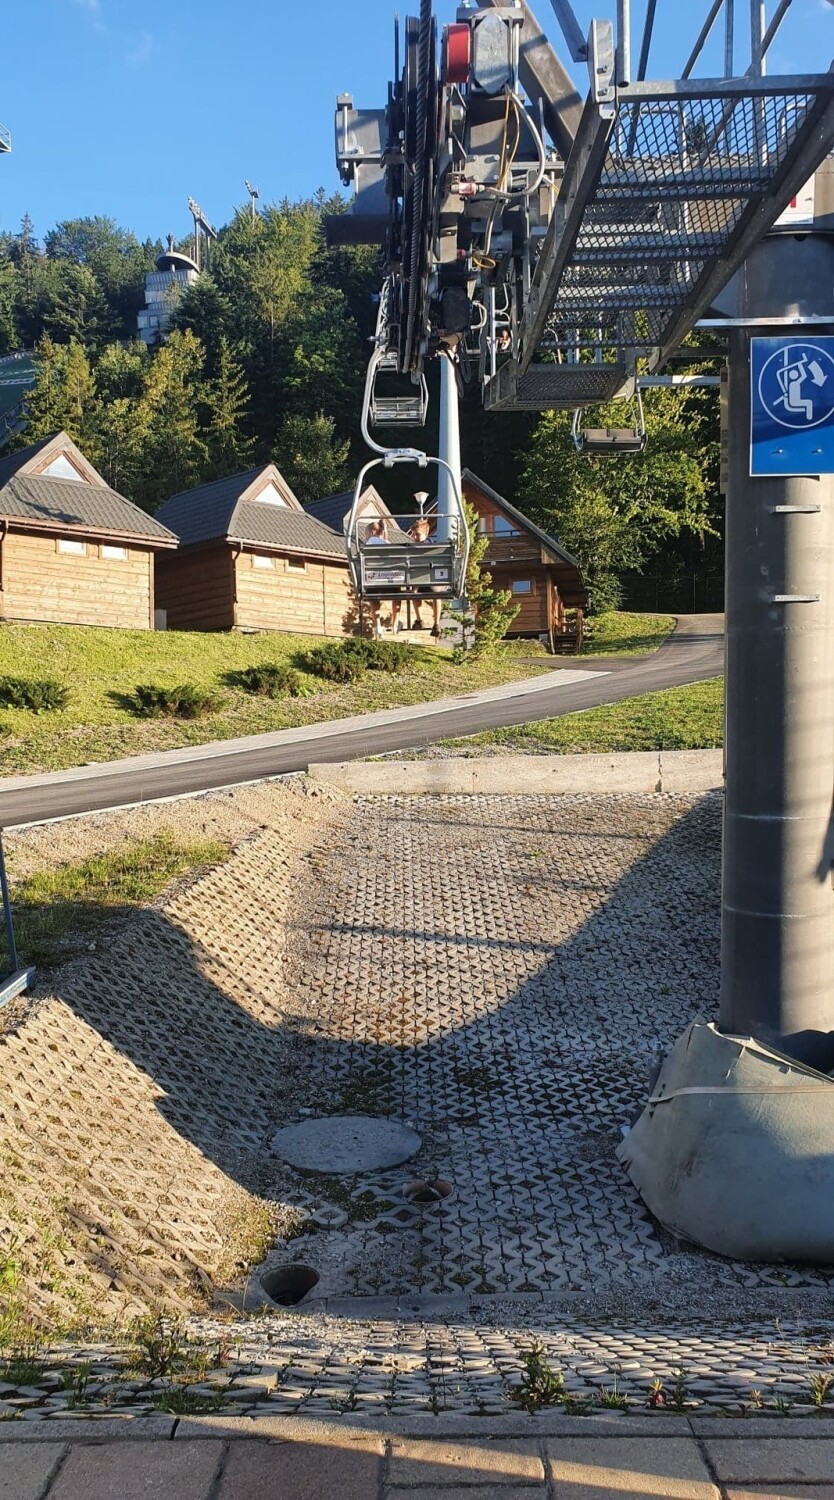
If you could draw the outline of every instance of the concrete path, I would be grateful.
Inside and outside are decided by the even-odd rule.
[[[657,652],[646,658],[593,659],[532,679],[460,697],[293,729],[35,776],[0,780],[0,828],[235,785],[305,769],[310,762],[335,762],[429,744],[440,738],[472,735],[491,728],[531,722],[618,701],[636,695],[720,675],[723,668],[722,615],[680,617],[675,633]]]
[[[830,1500],[834,1493],[834,1420],[689,1419],[673,1416],[564,1418],[545,1412],[494,1431],[482,1423],[450,1423],[439,1418],[394,1431],[345,1419],[299,1422],[288,1419],[160,1419],[120,1424],[66,1423],[60,1436],[51,1428],[46,1439],[21,1425],[0,1433],[0,1500],[330,1500],[405,1500],[408,1495],[445,1500],[630,1500],[763,1500],[764,1495],[789,1500]]]

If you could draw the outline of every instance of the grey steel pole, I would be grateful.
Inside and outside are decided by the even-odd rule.
[[[782,316],[831,316],[830,289],[834,275],[834,240],[821,234],[776,234],[762,242],[739,274],[738,310],[747,325],[731,331],[729,394],[729,478],[726,519],[726,781],[722,907],[721,1031],[751,1036],[825,1072],[834,1070],[834,838],[831,831],[834,796],[834,478],[750,478],[750,337],[778,331],[755,321]],[[801,340],[822,331],[799,326],[787,330]]]
[[[7,947],[12,974],[16,973],[18,966],[18,958],[16,948],[13,916],[6,869],[2,835],[0,835],[0,894],[2,901]]]
[[[445,355],[440,358],[440,396],[438,456],[450,466],[459,484],[461,480],[460,421],[460,405],[455,366],[450,358]],[[450,476],[445,469],[439,468],[437,503],[438,516],[435,534],[439,540],[448,540],[451,534],[451,520],[456,511],[454,492]]]
[[[734,0],[726,0],[725,50],[724,72],[726,77],[732,77],[734,70]]]

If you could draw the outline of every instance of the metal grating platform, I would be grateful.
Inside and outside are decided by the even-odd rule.
[[[540,348],[572,348],[575,357],[601,360],[600,347],[644,350],[653,369],[665,361],[834,144],[834,74],[798,77],[704,80],[632,85],[618,91],[616,107],[587,102],[554,215],[537,264],[521,328],[518,361],[502,369],[487,394],[487,406],[506,408],[534,405],[521,399],[526,376]],[[589,330],[595,320],[600,326],[596,337]],[[542,406],[563,404],[547,398]]]
[[[535,364],[519,377],[511,363],[503,366],[487,391],[487,406],[493,410],[527,410],[574,409],[578,406],[602,403],[612,399],[621,389],[629,377],[625,364],[617,363],[587,363]]]

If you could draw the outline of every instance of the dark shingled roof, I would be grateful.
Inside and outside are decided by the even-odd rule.
[[[536,537],[558,562],[563,564],[567,573],[573,575],[567,587],[559,583],[560,592],[568,603],[575,603],[584,608],[587,604],[587,591],[579,563],[549,534],[537,525],[472,471],[468,468],[463,471],[462,480],[470,482],[490,499],[510,518],[514,520],[526,531]]]
[[[50,476],[15,473],[0,488],[0,516],[12,521],[24,521],[44,527],[75,530],[102,535],[127,536],[163,546],[176,546],[176,539],[166,527],[108,487]]]
[[[35,458],[39,452],[48,447],[54,441],[50,437],[24,449],[0,457],[0,488],[25,465]]]
[[[158,512],[159,519],[175,533],[183,546],[220,539],[231,542],[308,555],[329,556],[345,561],[344,544],[334,531],[304,511],[274,466],[268,465],[173,496]],[[259,479],[270,477],[288,502],[284,506],[245,497]]]
[[[344,524],[353,502],[354,491],[350,491],[305,503],[304,509],[310,515],[342,536],[345,528]],[[383,514],[391,514],[374,485],[369,485],[363,492],[362,498],[363,502],[372,500],[378,504]]]

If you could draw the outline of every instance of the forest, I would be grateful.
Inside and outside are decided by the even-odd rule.
[[[248,206],[237,210],[212,247],[211,266],[177,303],[169,337],[150,350],[136,339],[136,315],[144,303],[144,280],[163,244],[140,239],[105,216],[63,221],[38,238],[27,215],[17,233],[0,234],[0,356],[35,348],[40,372],[26,403],[25,424],[10,441],[20,447],[64,427],[114,488],[150,512],[176,491],[274,460],[302,502],[351,488],[365,451],[359,430],[362,391],[381,273],[379,252],[365,248],[327,248],[323,220],[346,204],[321,192],[306,200],[267,205],[253,217]],[[554,535],[583,567],[597,611],[625,601],[649,609],[719,607],[722,540],[717,396],[712,390],[653,390],[645,396],[649,446],[641,456],[615,460],[580,458],[572,447],[569,413],[484,413],[475,385],[463,399],[462,461]],[[603,409],[593,422],[622,425],[622,413]],[[432,450],[432,428],[413,442]]]

